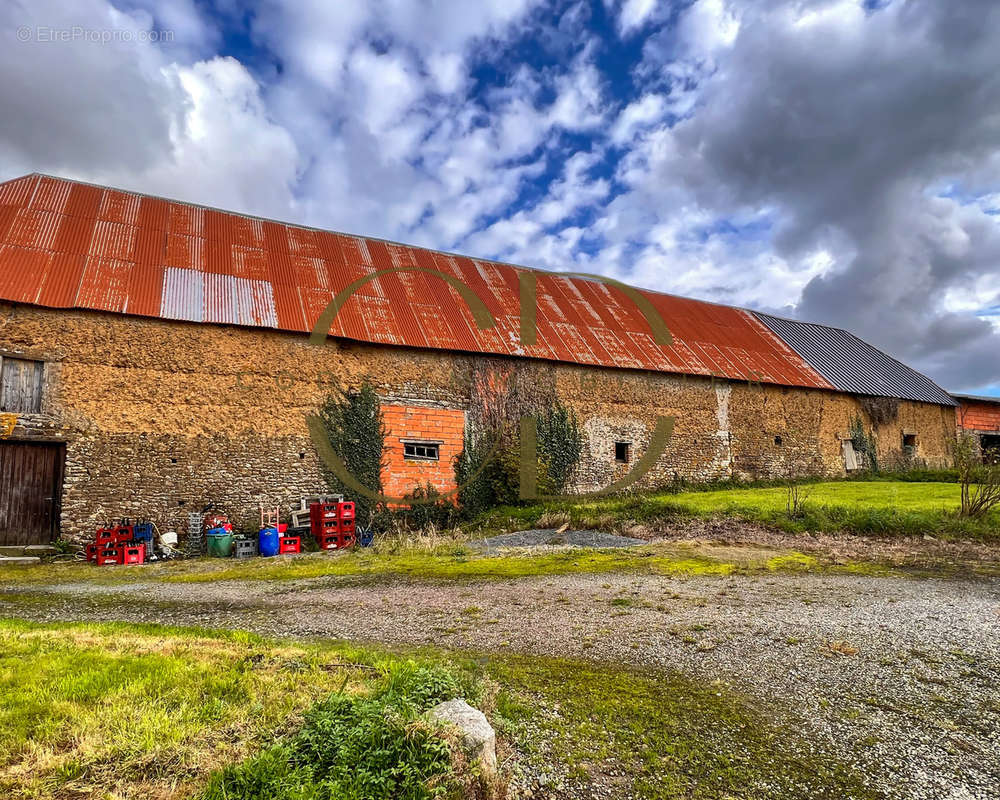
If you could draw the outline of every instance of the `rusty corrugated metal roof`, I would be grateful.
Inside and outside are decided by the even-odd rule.
[[[745,310],[642,290],[671,331],[672,344],[658,344],[649,323],[622,289],[589,279],[534,270],[368,238],[308,228],[35,174],[0,184],[0,299],[55,308],[76,308],[208,323],[222,323],[308,333],[336,294],[355,281],[385,269],[414,266],[450,275],[475,291],[497,322],[493,327],[481,330],[459,292],[440,277],[420,272],[394,272],[369,281],[340,309],[329,334],[371,343],[523,357],[828,389],[834,388],[778,336]],[[519,275],[527,271],[537,275],[537,342],[528,345],[521,342]]]
[[[950,406],[958,405],[951,396],[930,379],[846,331],[828,326],[789,319],[755,312],[759,319],[787,342],[802,357],[840,391],[856,394],[897,398]]]

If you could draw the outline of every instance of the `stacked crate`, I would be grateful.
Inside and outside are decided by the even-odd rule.
[[[310,526],[312,534],[320,549],[337,549],[354,546],[356,539],[355,505],[353,502],[318,502],[310,505]]]
[[[94,542],[86,546],[86,559],[100,566],[118,564],[144,564],[146,559],[147,549],[152,543],[152,525],[148,523],[132,524],[124,522],[100,528],[96,531]]]

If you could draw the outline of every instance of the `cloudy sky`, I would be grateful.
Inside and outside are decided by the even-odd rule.
[[[255,2],[183,0],[4,0],[0,13],[0,179],[40,171],[286,220],[542,267],[604,273],[634,284],[846,327],[953,389],[1000,395],[1000,2],[993,0],[676,0],[603,0],[545,3],[528,0],[259,0]]]

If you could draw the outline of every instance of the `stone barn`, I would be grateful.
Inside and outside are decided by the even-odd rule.
[[[394,497],[429,482],[444,492],[454,488],[453,460],[461,450],[478,388],[518,379],[542,388],[577,413],[585,434],[585,451],[571,482],[575,492],[599,489],[624,476],[645,453],[658,419],[673,418],[672,436],[637,485],[648,488],[678,480],[748,479],[807,474],[839,475],[863,465],[851,439],[860,424],[877,443],[879,456],[945,466],[955,434],[955,402],[929,379],[843,331],[567,274],[546,272],[368,238],[324,231],[35,174],[0,185],[0,545],[91,535],[96,525],[118,517],[144,517],[183,532],[188,514],[211,503],[249,526],[261,500],[289,505],[327,488],[306,421],[336,386],[374,385],[380,397],[388,433],[384,489]]]

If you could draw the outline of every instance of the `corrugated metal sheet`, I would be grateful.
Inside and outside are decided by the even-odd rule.
[[[805,360],[839,390],[854,394],[891,397],[950,406],[957,405],[950,395],[928,378],[844,330],[754,312],[757,318],[785,340]]]
[[[659,345],[635,303],[623,290],[593,280],[556,273],[534,272],[537,277],[538,337],[528,346],[520,338],[520,276],[524,268],[276,222],[32,174],[0,185],[0,299],[53,307],[73,307],[191,321],[245,325],[308,333],[337,292],[378,270],[414,267],[443,273],[470,288],[492,314],[496,325],[482,331],[456,288],[435,274],[394,272],[369,281],[340,309],[330,335],[374,343],[535,358],[830,389],[830,384],[768,328],[744,310],[644,291],[673,334],[672,345]]]

